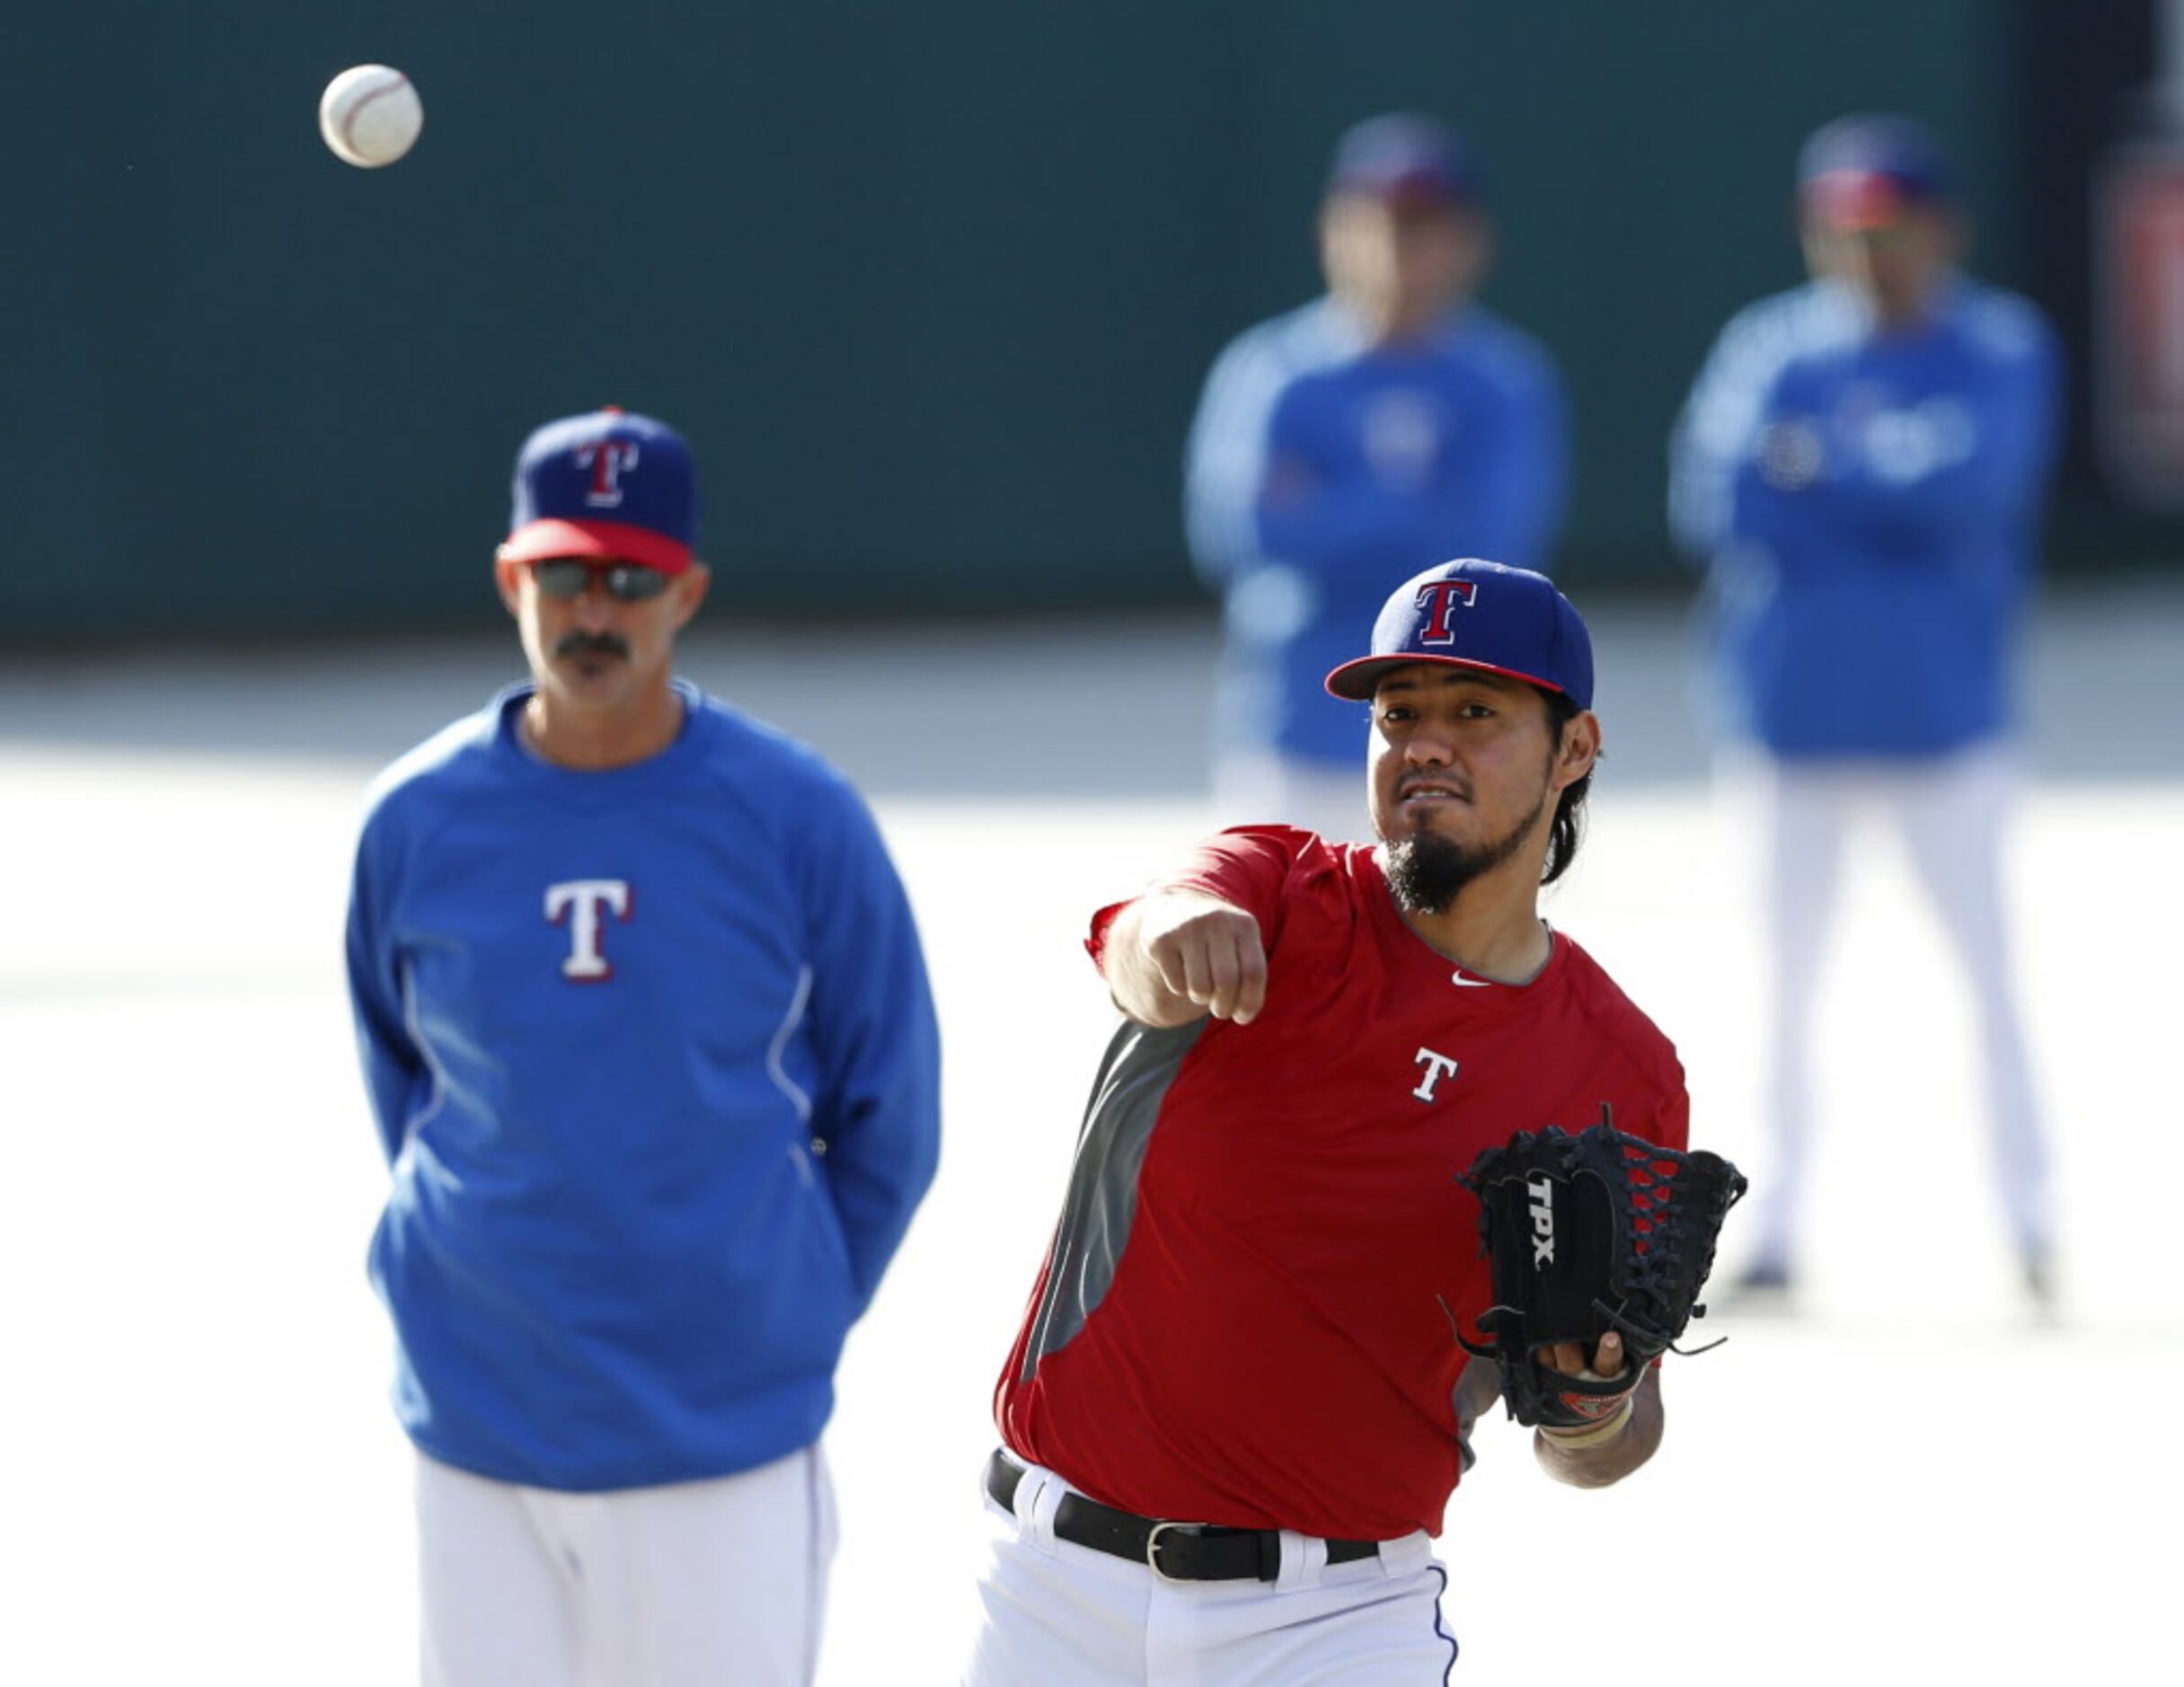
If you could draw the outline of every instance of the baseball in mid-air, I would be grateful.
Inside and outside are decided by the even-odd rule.
[[[320,130],[328,147],[345,163],[362,168],[376,168],[393,163],[407,154],[418,139],[423,119],[421,102],[412,84],[401,71],[384,65],[364,64],[344,70],[329,83],[319,103]]]

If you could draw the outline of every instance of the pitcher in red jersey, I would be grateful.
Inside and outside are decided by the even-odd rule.
[[[974,1684],[1445,1681],[1457,1649],[1438,1610],[1445,1577],[1431,1547],[1499,1379],[1452,1339],[1450,1318],[1472,1329],[1491,1298],[1473,1199],[1455,1179],[1481,1149],[1550,1124],[1579,1130],[1610,1109],[1621,1128],[1684,1149],[1689,1103],[1674,1047],[1577,944],[1540,920],[1537,893],[1569,865],[1599,746],[1589,635],[1569,601],[1543,575],[1470,559],[1420,573],[1387,600],[1365,655],[1328,676],[1331,693],[1370,704],[1368,781],[1377,844],[1333,844],[1290,827],[1241,827],[1215,836],[1137,897],[1094,914],[1088,946],[1125,1018],[1105,1055],[1052,1246],[995,1396],[1003,1446],[986,1471],[995,1551],[982,1585],[985,1618],[968,1678]],[[1646,1368],[1598,1427],[1534,1435],[1538,1461],[1554,1479],[1587,1488],[1616,1482],[1652,1455],[1664,1428],[1657,1370]],[[1556,1352],[1557,1369],[1624,1374],[1617,1337]]]

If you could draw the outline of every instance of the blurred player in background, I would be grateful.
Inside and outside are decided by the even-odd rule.
[[[1393,113],[1363,121],[1340,138],[1319,218],[1319,245],[1329,291],[1322,298],[1244,332],[1214,363],[1191,429],[1187,454],[1186,523],[1199,575],[1223,596],[1225,650],[1215,729],[1216,803],[1229,818],[1291,822],[1340,840],[1370,835],[1366,793],[1356,763],[1360,711],[1326,693],[1322,682],[1393,588],[1419,570],[1455,556],[1481,554],[1527,568],[1543,564],[1563,503],[1567,448],[1561,399],[1551,360],[1534,341],[1472,301],[1493,260],[1494,236],[1473,160],[1454,134],[1425,117]]]
[[[646,1687],[810,1681],[835,1531],[820,1440],[845,1331],[866,1308],[936,1167],[938,1055],[934,1018],[912,916],[871,817],[846,782],[806,749],[671,676],[673,641],[705,597],[693,465],[682,438],[657,420],[608,410],[550,423],[523,446],[496,576],[533,674],[407,755],[377,782],[358,852],[346,954],[369,1096],[393,1174],[370,1267],[400,1338],[396,1408],[418,1450],[426,1682],[456,1687]]]
[[[2049,331],[2032,305],[1959,272],[1967,226],[1938,151],[1923,128],[1903,118],[1849,117],[1817,131],[1800,158],[1799,205],[1810,283],[1750,306],[1728,324],[1700,375],[1674,437],[1671,516],[1680,541],[1707,563],[1714,686],[1728,735],[1747,752],[1762,814],[1772,1006],[1768,1103],[1779,1153],[1759,1202],[1758,1249],[1741,1284],[1748,1297],[1786,1292],[1797,1256],[1799,1198],[1812,1132],[1812,1011],[1847,832],[1861,817],[1876,817],[1900,835],[1974,992],[1996,1168],[2027,1291],[2043,1305],[2053,1293],[2047,1160],[2010,980],[2000,844],[2014,773],[2013,648],[2026,605],[2056,429],[2057,357]],[[1862,975],[1883,987],[1886,965]]]
[[[1455,1179],[1481,1150],[1552,1122],[1575,1131],[1601,1119],[1681,1151],[1689,1104],[1673,1047],[1579,947],[1539,919],[1538,891],[1569,865],[1599,745],[1589,637],[1577,612],[1543,575],[1472,560],[1430,570],[1397,588],[1375,625],[1369,652],[1324,676],[1331,693],[1369,706],[1366,764],[1377,844],[1343,844],[1284,826],[1238,827],[1210,840],[1138,897],[1094,914],[1088,946],[1124,1016],[1094,1084],[1059,1225],[995,1398],[1003,1442],[986,1476],[994,1541],[972,1687],[1070,1687],[1074,1683],[1440,1683],[1455,1658],[1431,1542],[1500,1379],[1456,1344],[1492,1299],[1474,1204]],[[1664,1431],[1658,1370],[1643,1367],[1593,1429],[1534,1431],[1534,1453],[1552,1477],[1583,1488],[1613,1483],[1649,1459]],[[1625,1376],[1619,1336],[1556,1352],[1557,1369]]]

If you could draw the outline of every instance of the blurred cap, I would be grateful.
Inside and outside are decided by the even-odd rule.
[[[1327,189],[1328,195],[1352,194],[1378,198],[1399,208],[1429,210],[1472,207],[1483,202],[1482,183],[1468,150],[1453,132],[1433,119],[1412,113],[1389,113],[1363,120],[1346,132],[1338,144]]]
[[[1871,228],[1893,223],[1914,208],[1947,205],[1953,199],[1953,184],[1937,146],[1924,126],[1903,117],[1854,115],[1839,119],[1817,130],[1804,144],[1799,164],[1799,202],[1807,215],[1839,228]]]
[[[696,539],[698,508],[693,462],[686,444],[675,430],[657,420],[609,407],[547,423],[528,436],[518,454],[513,480],[510,531],[498,554],[510,561],[535,562],[559,557],[588,557],[638,562],[672,574],[689,569]]]
[[[1580,710],[1592,707],[1593,662],[1589,632],[1569,600],[1543,574],[1478,559],[1462,559],[1426,570],[1406,582],[1387,599],[1374,625],[1369,654],[1344,663],[1327,675],[1325,688],[1337,697],[1368,702],[1382,677],[1393,668],[1420,662],[1480,668],[1563,693]]]

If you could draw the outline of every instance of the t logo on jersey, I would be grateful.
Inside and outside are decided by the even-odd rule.
[[[570,932],[571,950],[561,964],[563,976],[574,982],[599,983],[612,977],[612,967],[603,953],[602,907],[626,922],[632,902],[630,888],[625,880],[589,879],[553,884],[545,892],[544,914],[553,925],[568,924]]]
[[[611,439],[581,446],[573,454],[579,465],[590,471],[590,483],[585,495],[586,505],[597,508],[613,508],[622,504],[623,494],[619,481],[623,473],[636,467],[641,456],[639,445],[632,440]]]
[[[1421,1047],[1414,1057],[1414,1063],[1425,1067],[1424,1076],[1411,1093],[1423,1102],[1432,1102],[1437,1085],[1442,1077],[1454,1075],[1459,1069],[1459,1063],[1455,1059]]]
[[[1422,645],[1453,645],[1455,641],[1454,613],[1457,607],[1475,607],[1479,582],[1472,580],[1438,580],[1419,587],[1413,606],[1426,613],[1426,623],[1418,640]]]

